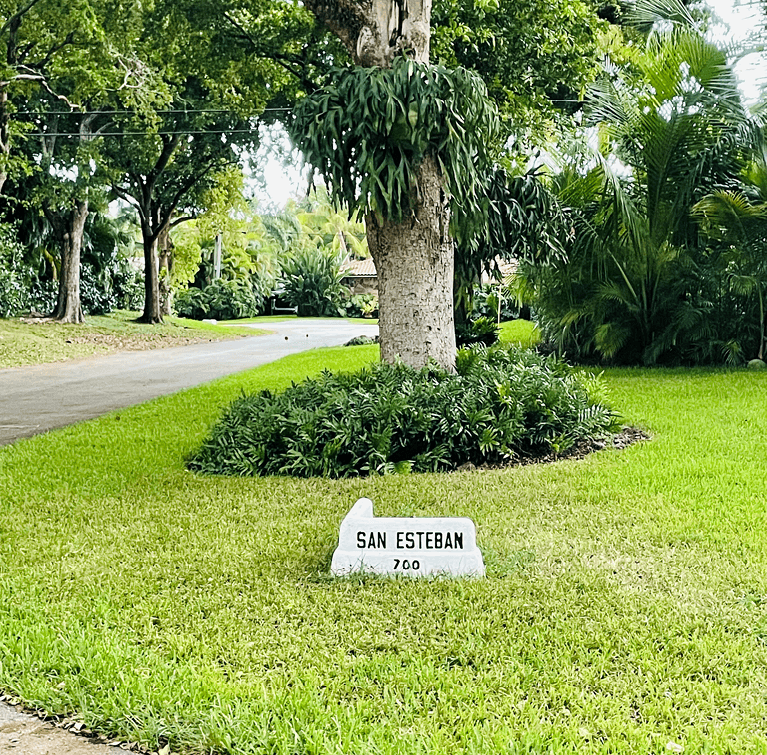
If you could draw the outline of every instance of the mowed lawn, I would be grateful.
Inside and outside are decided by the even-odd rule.
[[[182,463],[226,403],[244,390],[280,388],[323,367],[353,369],[376,358],[375,346],[307,353],[101,419],[0,449],[0,687],[51,713],[69,714],[111,737],[193,753],[366,754],[393,753],[767,753],[767,495],[764,484],[767,455],[767,374],[747,371],[611,370],[605,376],[616,407],[631,424],[650,430],[654,439],[622,451],[606,450],[582,460],[494,471],[345,480],[196,478]],[[372,497],[378,515],[465,515],[474,518],[488,573],[485,579],[330,578],[328,572],[341,520],[358,496]]]

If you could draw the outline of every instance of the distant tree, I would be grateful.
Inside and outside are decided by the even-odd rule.
[[[462,0],[436,0],[433,7],[431,56],[434,61],[450,67],[460,66],[476,71],[485,83],[500,112],[505,135],[512,137],[513,151],[526,160],[532,145],[543,143],[552,136],[552,128],[568,128],[567,116],[581,108],[586,87],[599,75],[601,58],[611,33],[606,21],[599,18],[592,3],[579,0],[529,0],[523,3],[512,0],[481,0],[477,2]]]
[[[141,321],[149,323],[162,322],[158,249],[172,227],[204,212],[203,199],[207,190],[216,183],[220,174],[239,162],[239,155],[224,134],[244,130],[251,134],[246,120],[227,114],[217,114],[212,118],[196,114],[164,113],[158,126],[151,126],[142,118],[123,123],[124,135],[105,141],[104,154],[105,171],[116,195],[136,208],[139,216],[144,251],[146,298]],[[131,129],[148,132],[134,136]],[[205,100],[197,100],[198,106]]]
[[[262,306],[271,294],[280,273],[284,249],[279,241],[270,234],[258,213],[255,203],[246,202],[242,194],[243,177],[241,173],[234,167],[221,183],[213,187],[203,199],[205,210],[198,218],[178,226],[172,233],[174,254],[173,283],[182,288],[189,284],[204,289],[214,281],[214,265],[213,254],[216,236],[221,236],[222,250],[221,278],[227,281],[240,281],[247,284],[255,298]]]
[[[98,190],[91,183],[90,153],[88,148],[93,139],[93,115],[81,118],[78,127],[79,134],[65,139],[56,136],[42,137],[44,177],[40,186],[39,200],[42,211],[54,230],[60,243],[60,258],[57,302],[52,316],[59,321],[69,323],[80,323],[84,320],[80,291],[80,276],[82,245],[90,204],[90,192]],[[57,144],[64,145],[63,166],[56,148]],[[62,120],[57,119],[52,123],[57,129]]]
[[[136,52],[162,79],[165,94],[153,107],[117,115],[113,118],[115,136],[105,141],[103,172],[112,185],[115,194],[136,208],[140,220],[144,251],[146,298],[141,320],[150,324],[162,321],[158,246],[165,246],[170,228],[204,212],[203,198],[231,166],[239,164],[244,153],[254,148],[258,140],[258,116],[262,113],[268,99],[270,85],[279,83],[282,69],[273,62],[244,56],[242,50],[216,35],[202,32],[217,23],[225,9],[202,3],[187,4],[172,0],[160,0],[144,9]]]
[[[431,3],[378,0],[366,3],[308,0],[304,5],[342,46],[327,44],[300,11],[293,16],[294,28],[304,30],[280,50],[280,60],[296,77],[297,87],[283,96],[288,104],[305,95],[289,127],[310,162],[320,170],[335,201],[366,219],[367,241],[379,274],[382,356],[389,361],[399,357],[416,366],[433,359],[448,367],[454,359],[452,229],[472,244],[485,232],[486,199],[479,194],[481,162],[492,163],[494,123],[481,74],[509,121],[505,134],[526,134],[543,99],[564,98],[559,85],[568,82],[567,99],[593,76],[599,21],[586,5],[578,2],[538,3],[531,11],[511,1],[434,4],[435,24],[431,23]],[[266,23],[249,0],[231,4],[225,16],[238,26],[239,41],[258,53],[267,54],[260,39]],[[454,68],[461,64],[480,71],[480,75],[429,64],[430,59]],[[511,56],[512,63],[504,67],[493,60]],[[358,68],[331,68],[350,61]],[[502,54],[493,48],[494,40],[502,45]]]
[[[13,156],[12,144],[25,130],[13,116],[19,105],[25,110],[40,98],[50,106],[51,101],[70,110],[77,110],[84,101],[107,88],[135,87],[141,75],[139,64],[121,51],[122,35],[114,34],[118,28],[124,33],[127,19],[123,11],[99,0],[62,0],[58,2],[43,0],[4,0],[0,5],[0,193],[12,171],[29,171],[29,165],[21,156]]]
[[[59,239],[59,291],[54,316],[64,322],[82,322],[79,283],[82,240],[89,209],[89,197],[95,189],[90,163],[94,156],[94,138],[99,126],[95,114],[82,112],[103,105],[108,98],[131,102],[141,100],[146,70],[131,52],[129,30],[134,13],[130,6],[115,7],[101,0],[64,0],[56,4],[42,0],[7,2],[0,12],[0,70],[0,191],[8,188],[8,179],[36,173],[31,196],[19,195],[23,182],[12,183],[13,196],[3,202],[6,212],[13,209],[9,206],[34,200],[36,209],[44,213]]]
[[[350,218],[348,211],[344,208],[337,209],[323,186],[315,189],[296,209],[297,217],[305,233],[322,245],[331,248],[336,255],[342,258],[365,259],[369,254],[365,238],[365,227],[363,223]]]

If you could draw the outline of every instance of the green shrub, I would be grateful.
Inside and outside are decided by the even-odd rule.
[[[455,330],[457,347],[468,346],[478,344],[483,344],[488,347],[498,342],[499,338],[499,327],[497,322],[487,317],[479,317],[469,322],[456,324]]]
[[[375,294],[354,294],[343,300],[341,306],[345,317],[361,318],[366,317],[373,318],[378,316],[378,296]]]
[[[135,269],[127,259],[119,256],[115,261],[111,273],[111,278],[113,297],[113,307],[118,309],[131,310],[138,310],[143,306],[145,295],[144,273]]]
[[[85,314],[96,315],[107,314],[115,309],[139,310],[143,305],[145,293],[144,286],[144,274],[133,265],[127,255],[133,249],[133,238],[130,232],[115,219],[96,215],[89,218],[82,251],[80,284],[81,304]]]
[[[0,317],[4,318],[14,316],[33,309],[45,313],[52,310],[56,300],[56,282],[40,279],[33,265],[24,259],[24,248],[18,240],[14,226],[2,225],[0,229]]]
[[[190,319],[200,320],[206,317],[206,299],[202,289],[196,287],[192,287],[185,290],[181,290],[177,292],[173,300],[173,306],[178,316]]]
[[[16,272],[12,269],[6,268],[0,264],[0,317],[4,318],[15,315],[22,311],[24,308],[27,297],[27,291]]]
[[[122,256],[112,247],[105,252],[84,254],[80,268],[80,297],[84,314],[97,315],[109,313],[115,308],[138,309],[143,302],[144,291],[143,276]],[[0,226],[0,317],[14,316],[33,310],[46,314],[54,311],[58,293],[58,281],[39,275],[35,265],[25,259],[25,249],[17,239],[13,226]]]
[[[515,456],[549,451],[562,452],[578,440],[604,434],[615,426],[615,415],[602,401],[601,383],[595,377],[581,375],[553,357],[543,358],[531,352],[514,349],[480,347],[459,352],[456,375],[431,365],[419,371],[403,365],[377,364],[354,374],[324,374],[294,385],[279,396],[267,391],[243,397],[233,403],[189,462],[189,468],[205,473],[236,475],[280,475],[341,477],[406,470],[421,472],[454,469],[467,462],[476,464],[497,463]]]
[[[299,248],[283,267],[284,283],[284,292],[283,297],[291,306],[298,307],[298,316],[345,316],[341,303],[348,294],[348,288],[342,284],[341,260],[333,250],[307,244]]]
[[[206,318],[221,320],[229,320],[256,316],[263,311],[264,299],[254,291],[248,280],[241,279],[229,280],[217,279],[203,289],[193,288],[178,292],[175,298],[174,306],[179,316],[200,320]]]

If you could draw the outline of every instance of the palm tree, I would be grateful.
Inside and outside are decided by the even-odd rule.
[[[724,248],[722,256],[730,285],[734,293],[743,296],[756,295],[758,305],[759,335],[757,359],[763,360],[765,341],[765,300],[767,293],[767,147],[762,129],[755,129],[751,157],[743,172],[743,188],[738,190],[718,190],[705,195],[692,209],[693,218],[699,222],[704,233],[711,239],[721,242]]]
[[[365,223],[350,218],[348,212],[334,206],[325,187],[317,187],[309,196],[302,207],[297,210],[296,216],[304,231],[317,245],[330,248],[344,259],[364,259],[370,256],[366,241]]]
[[[679,344],[685,334],[705,327],[704,311],[684,289],[684,279],[692,264],[697,231],[689,210],[706,192],[734,182],[739,168],[737,146],[749,122],[739,97],[737,83],[724,52],[708,41],[687,8],[675,1],[640,5],[637,20],[656,20],[641,50],[632,48],[627,66],[608,64],[600,81],[592,88],[587,104],[587,123],[598,131],[601,145],[586,173],[571,171],[560,179],[560,199],[575,209],[575,241],[565,270],[569,280],[547,270],[537,276],[556,289],[557,306],[543,314],[562,331],[581,331],[581,347],[611,358],[652,363]]]

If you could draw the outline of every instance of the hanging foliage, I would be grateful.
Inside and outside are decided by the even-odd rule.
[[[481,190],[486,200],[486,226],[481,234],[472,234],[470,229],[458,228],[454,269],[454,291],[456,319],[466,319],[472,311],[475,289],[485,271],[499,281],[503,278],[500,262],[522,262],[534,266],[544,266],[564,261],[566,257],[565,244],[572,232],[567,212],[542,180],[539,168],[535,168],[522,175],[512,175],[506,168],[495,166],[482,176]],[[459,217],[456,224],[462,224]]]
[[[310,164],[323,176],[334,199],[347,205],[358,219],[370,212],[397,222],[411,215],[413,199],[417,197],[417,167],[427,154],[438,162],[454,209],[461,215],[482,216],[482,199],[478,180],[482,167],[492,162],[491,154],[498,132],[496,108],[488,98],[485,85],[477,75],[464,69],[451,70],[402,58],[396,59],[390,69],[353,67],[335,69],[332,79],[336,82],[309,95],[298,104],[291,127],[292,136]]]

